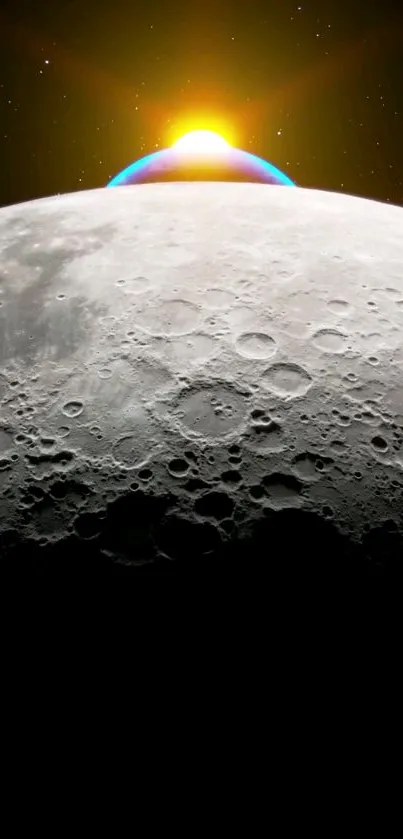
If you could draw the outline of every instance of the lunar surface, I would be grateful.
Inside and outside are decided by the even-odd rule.
[[[0,209],[0,556],[12,566],[75,569],[145,568],[242,566],[301,573],[313,563],[318,574],[367,566],[400,568],[403,557],[403,208],[360,198],[308,189],[248,183],[187,182],[140,185],[65,194]]]

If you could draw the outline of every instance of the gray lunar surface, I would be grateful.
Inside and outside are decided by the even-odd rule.
[[[176,562],[185,566],[228,558],[247,563],[300,566],[312,558],[325,568],[327,563],[396,560],[403,555],[403,208],[347,195],[258,184],[197,182],[141,185],[71,193],[0,209],[0,552],[2,559],[35,563],[40,555],[80,569],[82,563],[125,566]]]

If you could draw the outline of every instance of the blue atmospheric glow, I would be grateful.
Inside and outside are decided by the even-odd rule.
[[[166,151],[166,149],[150,154],[134,162],[115,176],[107,185],[107,187],[116,186],[120,185],[128,180],[133,175],[140,170],[148,166],[149,163],[157,162],[157,158],[162,158]]]
[[[188,162],[197,163],[197,155],[190,155],[174,148],[168,148],[150,154],[132,163],[110,180],[106,187],[111,187],[141,183],[141,173],[147,174],[152,173],[156,174],[171,171],[175,165],[184,166]],[[217,154],[213,160],[218,166],[222,162],[231,164],[235,171],[250,173],[256,176],[261,174],[262,182],[274,182],[281,185],[296,186],[295,182],[291,180],[288,176],[272,164],[257,156],[239,149],[230,148],[228,152]]]
[[[275,176],[285,184],[292,186],[297,185],[287,175],[272,164],[262,158],[247,152],[242,152],[243,155],[247,155],[248,159],[261,169],[265,170],[269,174]]]

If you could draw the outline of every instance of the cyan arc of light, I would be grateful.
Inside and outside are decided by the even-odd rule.
[[[172,160],[176,158],[177,162],[182,165],[187,161],[195,162],[202,157],[206,161],[210,155],[199,155],[187,153],[173,148],[168,148],[147,155],[131,164],[115,176],[106,186],[111,187],[127,185],[131,185],[130,179],[143,169],[149,173],[153,171],[161,171],[172,168]],[[218,163],[221,155],[239,165],[240,170],[250,170],[256,174],[262,171],[268,176],[272,176],[278,180],[280,185],[297,186],[288,176],[272,164],[257,156],[240,149],[231,148],[229,152],[218,152],[211,155],[211,159]]]

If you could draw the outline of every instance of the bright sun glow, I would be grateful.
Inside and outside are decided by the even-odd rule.
[[[214,154],[229,150],[231,146],[221,135],[213,131],[207,130],[196,130],[188,133],[183,136],[174,143],[173,147],[185,152],[202,153],[212,153]]]

